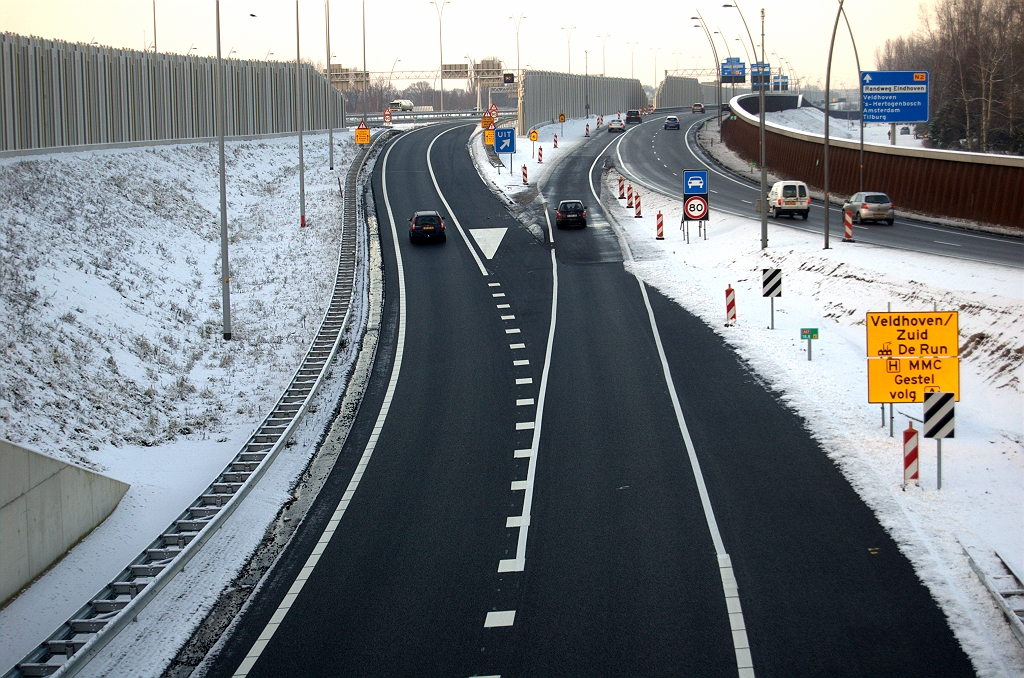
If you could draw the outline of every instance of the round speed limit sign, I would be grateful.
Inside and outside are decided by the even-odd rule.
[[[684,211],[688,220],[703,220],[707,217],[708,211],[708,204],[706,199],[702,196],[691,196],[686,199],[684,205]]]

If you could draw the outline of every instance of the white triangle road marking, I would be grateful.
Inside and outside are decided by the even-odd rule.
[[[469,229],[469,231],[478,245],[485,258],[492,259],[498,248],[508,228],[484,228],[482,229]]]

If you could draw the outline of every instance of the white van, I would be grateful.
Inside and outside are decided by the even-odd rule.
[[[413,111],[414,105],[411,100],[397,99],[389,103],[388,108],[393,111]]]
[[[774,218],[784,215],[794,216],[798,215],[804,220],[808,219],[809,209],[811,201],[807,185],[800,181],[787,180],[776,182],[768,193],[768,215]]]

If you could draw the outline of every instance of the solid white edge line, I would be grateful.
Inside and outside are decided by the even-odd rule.
[[[678,426],[682,435],[696,483],[707,523],[716,552],[726,602],[739,678],[755,678],[746,628],[730,557],[725,549],[713,510],[699,463],[682,411],[654,314],[643,280],[634,272],[634,276],[638,283],[646,308]],[[623,254],[625,265],[631,265],[633,261],[632,254],[621,228],[616,228]],[[608,149],[607,145],[590,168],[590,187],[595,200],[601,203],[593,184],[593,171],[598,159]],[[620,151],[617,145],[616,154]],[[617,142],[624,138],[620,136]]]
[[[541,433],[548,380],[556,326],[558,289],[557,259],[553,247],[550,252],[552,269],[552,299],[550,323],[543,368],[537,401],[532,441],[530,451],[522,513],[515,558],[499,560],[498,572],[524,571],[526,550],[535,482],[538,451]]]
[[[426,156],[428,169],[435,189],[468,249],[484,277],[489,275],[474,247],[461,226],[459,221],[439,187],[432,165],[430,154],[433,146],[437,139],[449,132],[466,126],[468,125],[460,125],[448,129],[434,137],[428,146]]]
[[[382,190],[392,233],[398,276],[399,307],[398,334],[395,358],[387,391],[371,435],[350,481],[330,520],[326,523],[323,531],[315,547],[274,614],[233,675],[234,678],[245,678],[258,660],[308,579],[333,535],[355,492],[374,450],[389,411],[399,376],[404,351],[406,307],[404,272],[397,231],[388,193],[386,175],[388,159],[391,151],[398,142],[396,141],[385,153],[382,168]]]

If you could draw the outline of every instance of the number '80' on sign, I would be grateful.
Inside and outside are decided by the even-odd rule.
[[[686,220],[706,220],[708,213],[708,204],[706,199],[702,196],[686,196],[684,203],[684,215]]]

